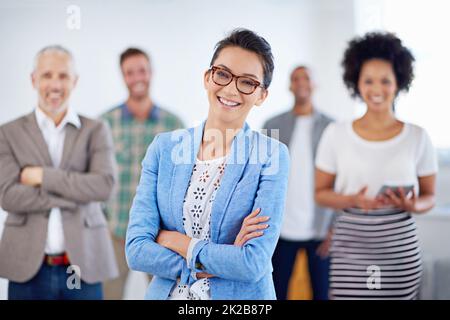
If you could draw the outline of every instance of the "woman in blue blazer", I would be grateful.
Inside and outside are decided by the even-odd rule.
[[[208,95],[209,107],[208,117],[199,127],[171,132],[158,135],[149,147],[142,163],[141,179],[131,208],[126,240],[126,256],[130,268],[154,275],[145,295],[145,299],[276,299],[272,277],[271,258],[279,236],[287,186],[289,158],[286,146],[275,140],[251,130],[245,121],[250,110],[255,106],[261,105],[267,96],[273,72],[273,58],[270,46],[263,38],[249,30],[237,29],[217,44],[209,69],[204,73],[204,85]],[[211,175],[218,179],[204,186],[198,184],[209,180]]]

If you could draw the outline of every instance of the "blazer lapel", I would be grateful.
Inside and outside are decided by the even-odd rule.
[[[173,223],[176,227],[177,231],[181,233],[185,233],[183,222],[183,208],[184,200],[192,174],[193,169],[202,139],[205,121],[201,125],[193,129],[185,130],[180,130],[181,134],[181,143],[176,145],[172,153],[172,157],[171,161],[174,162],[174,167],[170,192],[169,201],[170,209],[173,214]],[[175,160],[174,157],[178,157]]]
[[[75,144],[80,130],[78,129],[73,125],[67,122],[66,127],[65,138],[64,142],[63,153],[61,161],[60,166],[61,169],[67,168],[68,164],[70,163],[71,155],[74,149]]]
[[[33,141],[35,146],[41,156],[42,161],[45,166],[52,166],[52,161],[49,153],[47,144],[39,127],[37,123],[36,118],[34,112],[32,112],[26,117],[26,121],[24,123],[24,127],[31,140]]]
[[[236,185],[240,179],[242,175],[250,156],[252,144],[252,135],[249,127],[246,123],[244,128],[235,136],[230,153],[228,156],[226,168],[221,181],[221,185],[217,193],[212,207],[210,232],[212,241],[217,241],[219,236],[220,227],[227,207]],[[185,233],[183,225],[183,208],[185,195],[188,188],[194,166],[203,136],[203,132],[205,121],[200,126],[188,131],[184,131],[181,141],[175,148],[173,154],[177,155],[175,166],[173,173],[170,194],[170,209],[173,214],[174,224],[178,232]]]
[[[247,124],[245,124],[243,129],[235,136],[230,153],[228,157],[225,171],[223,176],[212,207],[210,232],[212,241],[217,243],[220,233],[220,228],[230,200],[236,186],[241,177],[249,159],[253,142],[253,136],[252,132]]]

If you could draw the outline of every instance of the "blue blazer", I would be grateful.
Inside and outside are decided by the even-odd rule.
[[[185,233],[183,226],[183,202],[202,139],[204,123],[198,127],[159,134],[150,145],[143,161],[141,177],[131,209],[126,239],[126,255],[128,264],[131,269],[154,275],[145,295],[145,299],[166,299],[180,277],[182,284],[192,284],[195,280],[195,272],[206,272],[215,276],[210,279],[210,288],[211,298],[215,300],[236,299],[276,299],[272,276],[272,268],[271,259],[279,237],[286,196],[289,166],[289,157],[287,147],[276,140],[254,131],[246,124],[234,138],[224,174],[212,208],[210,229],[211,235],[210,241],[200,241],[194,247],[191,260],[187,261],[175,252],[161,246],[154,241],[161,229]],[[243,247],[233,246],[234,240],[239,232],[244,218],[257,208],[261,208],[260,216],[270,216],[269,226],[261,237],[251,239]]]

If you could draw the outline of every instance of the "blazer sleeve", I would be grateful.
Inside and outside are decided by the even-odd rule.
[[[89,144],[89,153],[90,159],[88,172],[81,172],[69,171],[57,168],[49,167],[44,167],[43,179],[41,188],[45,190],[63,197],[66,199],[81,203],[86,203],[94,201],[104,201],[108,200],[113,190],[116,178],[116,167],[112,137],[108,126],[104,122],[100,122],[93,131],[91,135],[91,140]]]
[[[160,229],[160,215],[157,200],[157,188],[159,161],[158,142],[159,135],[157,136],[148,148],[146,155],[142,163],[142,169],[140,181],[132,204],[126,238],[126,255],[128,264],[131,269],[148,273],[164,278],[175,280],[180,277],[183,269],[188,270],[186,260],[176,253],[156,243],[156,238]]]
[[[3,130],[0,127],[0,204],[3,210],[14,213],[27,213],[47,211],[54,207],[71,209],[76,207],[76,203],[55,195],[53,195],[41,189],[21,184],[19,180],[21,169],[15,157]]]
[[[196,244],[193,250],[189,266],[194,272],[205,272],[221,278],[237,281],[257,282],[272,269],[271,259],[279,237],[284,209],[288,178],[289,164],[289,158],[287,148],[284,144],[279,143],[277,147],[278,151],[271,154],[267,162],[263,166],[253,209],[261,208],[262,215],[271,217],[268,222],[269,226],[261,237],[254,238],[248,241],[245,245],[241,247],[225,244],[218,244],[206,241],[201,241]],[[278,163],[278,170],[274,171],[273,169]]]

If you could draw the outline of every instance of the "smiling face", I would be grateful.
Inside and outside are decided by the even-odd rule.
[[[391,111],[398,91],[397,81],[391,64],[387,61],[379,59],[372,59],[364,63],[361,69],[358,84],[358,88],[360,95],[366,104],[369,111],[376,112],[382,112]]]
[[[313,86],[308,69],[303,67],[299,67],[294,70],[291,75],[290,91],[294,94],[296,101],[303,103],[309,101],[311,98],[313,90]]]
[[[251,94],[247,95],[238,91],[236,87],[236,78],[225,86],[217,85],[212,79],[212,72],[206,71],[204,77],[204,86],[207,92],[209,103],[209,111],[208,118],[216,122],[223,123],[228,127],[233,128],[242,126],[249,112],[253,106],[262,104],[268,94],[267,90],[259,87]],[[259,57],[256,53],[234,46],[228,47],[221,50],[213,65],[226,70],[237,76],[244,76],[262,83],[264,78],[263,66]]]
[[[39,107],[47,114],[56,116],[66,111],[70,95],[77,82],[77,77],[74,71],[73,63],[69,55],[59,52],[51,51],[42,54],[38,59],[35,69],[31,75],[33,87],[37,90],[39,98]]]
[[[137,54],[129,57],[124,60],[121,67],[123,76],[131,98],[138,100],[145,98],[148,96],[149,89],[151,77],[151,71],[150,64],[148,60],[145,56],[141,54]]]

